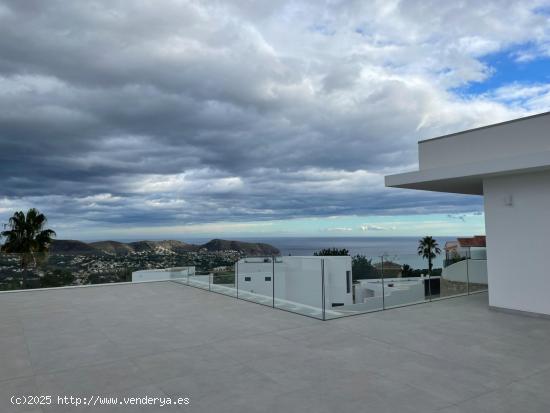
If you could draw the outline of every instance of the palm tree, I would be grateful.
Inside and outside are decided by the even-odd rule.
[[[413,269],[408,264],[404,264],[402,267],[402,275],[403,277],[407,277],[411,275],[413,273]]]
[[[53,238],[56,234],[52,229],[43,229],[47,222],[46,217],[36,209],[32,207],[26,214],[22,211],[15,212],[7,225],[9,229],[2,232],[1,236],[6,238],[5,242],[0,248],[1,252],[20,254],[21,266],[23,271],[22,288],[26,288],[27,269],[31,265],[36,267],[39,260],[45,257]]]
[[[419,240],[418,251],[418,255],[422,256],[423,258],[428,259],[429,273],[431,277],[433,264],[432,261],[436,256],[441,253],[441,251],[437,242],[437,241],[430,236],[427,236]]]

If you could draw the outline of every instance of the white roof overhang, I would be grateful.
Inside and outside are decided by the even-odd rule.
[[[464,164],[424,169],[418,171],[386,176],[385,183],[386,187],[393,187],[442,192],[478,195],[483,195],[483,180],[490,177],[533,172],[550,169],[550,151],[542,151],[542,152],[518,155],[505,158],[492,159]]]

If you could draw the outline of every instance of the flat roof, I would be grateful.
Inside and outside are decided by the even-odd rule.
[[[543,116],[550,115],[550,111],[545,112],[513,119],[511,120],[496,123],[482,126],[468,129],[461,131],[435,137],[424,139],[419,141],[418,143],[423,143],[432,141],[442,139],[448,138],[467,133],[495,127],[526,120]]]

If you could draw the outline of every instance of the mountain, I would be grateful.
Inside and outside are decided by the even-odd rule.
[[[49,252],[53,254],[80,255],[93,255],[102,254],[102,251],[95,248],[91,245],[77,240],[53,240],[50,246]]]
[[[278,255],[280,250],[268,244],[262,243],[250,243],[246,242],[217,239],[213,239],[200,247],[212,252],[221,251],[229,251],[227,250],[238,251],[250,255],[260,256],[265,255]]]
[[[90,246],[107,254],[114,255],[126,255],[131,254],[135,251],[130,245],[116,241],[112,241],[108,240],[109,241],[101,241],[89,243]]]
[[[110,240],[87,243],[75,240],[54,240],[50,247],[50,253],[55,254],[78,255],[99,255],[103,254],[112,255],[128,255],[137,253],[150,252],[162,254],[173,254],[205,250],[210,252],[231,251],[237,251],[244,254],[257,256],[268,255],[279,255],[279,250],[271,245],[263,243],[253,243],[237,241],[217,239],[213,239],[205,244],[200,245],[196,245],[174,240],[152,241],[147,240],[125,243]]]
[[[142,241],[132,242],[127,245],[132,248],[134,252],[147,252],[170,253],[177,253],[195,251],[199,248],[194,245],[185,243],[180,241],[170,240],[165,240],[163,241]]]

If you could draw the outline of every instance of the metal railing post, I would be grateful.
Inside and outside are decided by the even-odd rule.
[[[272,256],[272,307],[275,308],[275,258],[276,257]]]
[[[467,286],[467,295],[470,295],[470,288],[469,271],[469,260],[471,259],[466,259],[466,268]]]
[[[237,300],[239,297],[239,288],[238,271],[238,260],[235,265],[235,277],[236,295]]]
[[[322,259],[321,262],[321,272],[322,292],[322,320],[325,321],[326,319],[325,297],[325,278],[324,263],[324,259]]]
[[[381,271],[382,289],[382,308],[384,311],[385,307],[385,288],[384,283],[385,285],[384,278],[384,257],[382,254],[381,259]]]
[[[429,300],[431,303],[432,299],[432,294],[431,281],[431,277],[432,271],[429,265],[428,272],[428,290]],[[441,295],[441,277],[440,279],[440,297]]]

